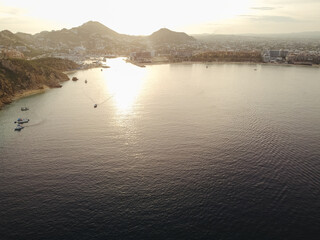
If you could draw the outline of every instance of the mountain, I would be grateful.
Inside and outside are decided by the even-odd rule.
[[[82,42],[86,42],[90,40],[99,39],[120,40],[126,35],[122,35],[112,30],[98,22],[90,21],[80,26],[70,29],[64,29],[56,31],[52,31],[50,32],[46,31],[33,35],[38,39],[45,39],[49,40],[53,42],[60,42],[65,43],[69,42],[70,44],[75,43],[73,44],[78,44]]]
[[[45,31],[34,35],[34,40],[41,46],[45,47],[49,47],[57,49],[66,48],[72,48],[81,46],[89,50],[102,49],[106,47],[111,47],[123,42],[124,36],[106,27],[100,23],[91,21],[77,27],[70,29],[64,29],[56,31],[50,31],[52,32]]]
[[[190,36],[183,32],[175,32],[165,28],[163,28],[155,32],[149,36],[148,37],[150,41],[156,44],[181,44],[185,43],[196,42],[196,39]]]
[[[138,51],[152,48],[154,49],[163,44],[178,45],[182,45],[188,43],[193,43],[197,42],[194,38],[182,32],[175,32],[164,28],[148,36],[135,36],[117,33],[117,32],[96,21],[90,21],[80,26],[69,29],[63,29],[55,31],[44,31],[33,35],[19,32],[19,33],[14,34],[8,31],[4,31],[0,32],[0,45],[7,46],[26,46],[29,50],[24,54],[27,56],[33,56],[51,52],[58,53],[70,53],[84,50],[88,53],[105,53],[103,52],[122,54],[128,54],[133,51]]]
[[[32,41],[33,37],[33,35],[31,34],[19,32],[18,31],[15,35],[21,39],[29,41]]]
[[[18,33],[14,34],[7,30],[0,32],[0,46],[9,47],[18,49],[17,46],[25,46],[24,50],[23,54],[28,57],[32,57],[47,54],[55,53],[78,54],[104,54],[108,53],[122,55],[127,55],[133,52],[149,50],[168,52],[179,49],[189,49],[187,50],[197,49],[202,44],[207,44],[215,49],[223,49],[227,47],[236,48],[242,47],[246,49],[252,49],[254,46],[256,50],[266,47],[265,43],[269,44],[268,47],[273,48],[276,46],[279,48],[287,48],[291,46],[287,41],[296,41],[305,44],[320,39],[320,32],[289,33],[287,34],[250,34],[234,35],[212,34],[201,34],[190,36],[183,32],[176,32],[163,28],[155,32],[148,36],[135,36],[117,33],[117,32],[96,21],[90,21],[80,26],[69,29],[63,29],[55,31],[44,31],[33,35],[24,33]]]
[[[98,35],[102,37],[111,38],[116,38],[114,39],[120,38],[125,35],[122,35],[114,31],[100,23],[95,21],[90,21],[78,27],[74,28],[73,27],[70,31],[77,33],[78,33],[79,36],[84,37],[89,35],[90,36]]]
[[[147,43],[153,47],[153,46],[161,44],[182,44],[196,41],[195,39],[182,32],[175,32],[164,28],[148,36],[132,36],[118,33],[98,22],[90,21],[78,27],[73,28],[69,30],[67,29],[63,29],[58,31],[44,32],[35,35],[35,38],[40,42],[45,41],[47,45],[56,47],[66,45],[69,47],[82,46],[89,50],[95,50],[99,49],[101,50],[115,48],[123,48],[128,50],[130,48],[146,48]]]
[[[12,47],[24,45],[24,39],[21,39],[18,35],[14,34],[11,32],[7,30],[4,30],[0,32],[0,45],[7,46],[14,46]]]

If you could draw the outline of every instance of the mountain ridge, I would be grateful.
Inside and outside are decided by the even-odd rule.
[[[162,28],[148,36],[150,40],[158,43],[175,42],[175,43],[194,42],[196,41],[196,39],[183,32],[175,32],[166,28]]]
[[[4,46],[15,46],[19,45],[26,46],[30,49],[42,49],[50,51],[55,50],[67,51],[79,47],[83,47],[90,53],[105,51],[111,52],[116,49],[123,54],[127,54],[138,49],[152,48],[162,44],[178,45],[197,41],[197,40],[183,32],[177,32],[163,28],[149,35],[144,36],[140,36],[121,34],[96,21],[89,21],[79,26],[68,29],[64,28],[59,30],[45,31],[34,34],[30,34],[19,32],[15,34],[7,30],[0,32],[0,46],[2,41]],[[1,35],[8,37],[1,40]]]

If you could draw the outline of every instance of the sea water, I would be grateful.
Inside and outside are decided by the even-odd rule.
[[[17,100],[0,111],[0,239],[315,239],[319,238],[320,216],[320,163],[320,68],[307,67],[236,64],[170,64],[156,65],[139,68],[120,59],[109,59],[110,69],[93,69],[70,72],[69,77],[77,76],[80,80],[64,82],[62,89],[52,89],[44,93]],[[14,131],[14,122],[18,117],[29,118],[30,122],[19,132]],[[29,111],[21,112],[20,107],[29,107]]]

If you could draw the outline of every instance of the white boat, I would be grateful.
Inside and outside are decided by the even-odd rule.
[[[26,119],[18,118],[17,121],[13,122],[16,123],[20,124],[27,123],[29,122],[29,119]]]
[[[18,124],[14,130],[17,131],[21,131],[21,129],[25,128],[19,124]]]
[[[30,109],[26,107],[21,107],[21,111],[26,111]]]

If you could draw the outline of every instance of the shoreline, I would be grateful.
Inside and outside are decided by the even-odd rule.
[[[44,87],[37,89],[32,89],[19,92],[18,92],[11,98],[13,102],[14,101],[19,100],[19,99],[34,95],[38,94],[43,93],[50,89],[48,86],[44,85],[42,86]]]
[[[210,62],[190,61],[172,62],[168,61],[158,62],[152,62],[140,63],[136,63],[129,61],[127,61],[137,66],[142,65],[148,66],[149,64],[150,66],[153,65],[172,64],[204,64],[208,65],[221,64],[232,64],[251,65],[267,65],[274,66],[293,67],[297,67],[320,68],[320,65],[314,65],[316,64],[311,65],[297,64],[277,63],[273,63],[255,62],[232,62],[220,61],[214,62],[216,61]]]
[[[16,93],[11,97],[10,98],[6,98],[5,101],[1,101],[0,99],[0,110],[7,105],[8,105],[14,101],[16,101],[23,98],[38,94],[43,93],[44,93],[50,89],[52,89],[46,85],[43,85],[42,88],[35,89],[31,89],[22,91],[20,91]]]
[[[138,67],[142,67],[155,65],[172,64],[201,64],[209,66],[210,65],[228,64],[251,65],[258,65],[286,67],[299,67],[316,68],[320,68],[320,65],[309,65],[297,64],[275,63],[252,62],[229,62],[221,61],[211,62],[185,61],[177,62],[163,61],[155,62],[137,63],[132,61],[126,60],[125,59],[126,62],[134,65]],[[37,89],[32,89],[28,90],[20,91],[14,94],[12,97],[4,99],[1,101],[0,99],[0,110],[7,105],[17,100],[34,95],[42,93],[44,93],[50,89],[52,89],[46,85],[43,85],[43,86]],[[79,70],[72,70],[68,71],[63,72],[67,74],[78,71]]]
[[[15,60],[9,58],[1,60],[0,69],[3,73],[3,75],[0,79],[0,85],[5,86],[0,89],[0,108],[17,100],[25,97],[46,92],[49,88],[60,88],[62,87],[61,83],[70,80],[68,75],[63,72],[70,70],[77,70],[79,65],[69,60],[54,58],[49,58],[30,60],[17,59]]]

